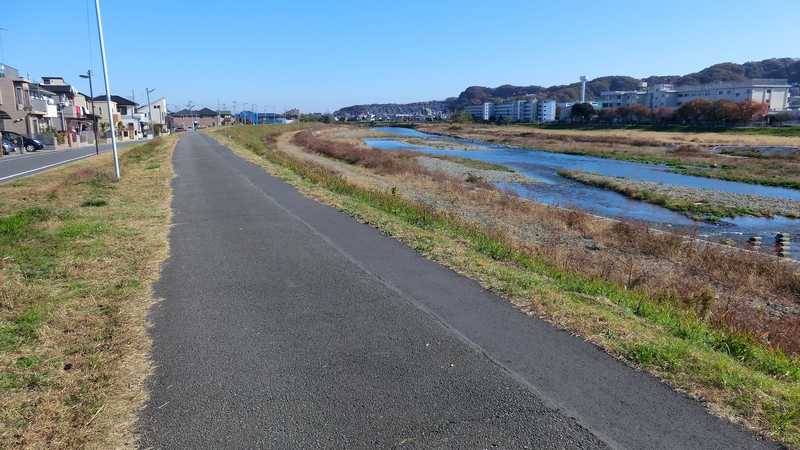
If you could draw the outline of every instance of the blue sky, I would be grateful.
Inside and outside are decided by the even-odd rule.
[[[531,84],[548,85],[574,82],[579,76],[685,74],[722,61],[742,62],[775,57],[800,57],[800,3],[796,0],[771,0],[767,9],[752,1],[718,0],[655,2],[574,0],[570,2],[512,1],[358,1],[178,0],[102,1],[112,91],[144,101],[144,88],[150,87],[167,96],[169,105],[184,107],[188,101],[215,108],[218,102],[231,108],[234,102],[259,105],[260,110],[281,111],[291,107],[323,112],[358,103],[420,101],[454,96],[469,85]],[[34,77],[62,75],[81,89],[88,90],[77,75],[91,66],[100,75],[93,0],[7,1],[3,5],[0,20],[4,62]]]

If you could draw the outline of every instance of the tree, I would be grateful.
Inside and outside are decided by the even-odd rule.
[[[473,117],[471,114],[464,110],[460,110],[453,116],[452,120],[453,122],[462,123],[472,123],[473,121]]]
[[[589,103],[577,103],[572,106],[571,110],[570,117],[573,121],[582,122],[588,122],[593,118],[595,114],[595,110],[593,106]]]
[[[747,101],[739,103],[725,100],[712,101],[700,99],[696,99],[683,104],[675,111],[674,119],[682,123],[692,125],[706,125],[729,126],[745,124],[762,119],[768,112],[767,104]]]
[[[501,115],[496,117],[495,122],[498,125],[506,125],[510,123],[511,122],[509,118],[507,116]]]

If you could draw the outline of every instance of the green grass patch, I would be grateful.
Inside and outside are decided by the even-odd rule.
[[[745,168],[733,167],[720,167],[716,168],[707,166],[703,166],[679,164],[673,166],[670,170],[675,173],[686,175],[717,179],[736,182],[794,189],[800,189],[800,181],[796,181],[782,176],[766,176],[754,175]]]

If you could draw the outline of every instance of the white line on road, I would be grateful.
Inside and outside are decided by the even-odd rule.
[[[62,161],[25,171],[10,175],[0,178],[0,182],[6,181],[6,180],[32,173],[44,170],[52,167],[65,164],[74,161],[96,155],[93,153]]]

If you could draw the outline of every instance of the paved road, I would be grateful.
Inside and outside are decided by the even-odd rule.
[[[524,315],[477,284],[423,258],[397,242],[335,210],[306,199],[289,186],[202,135],[192,133],[180,142],[175,152],[174,225],[170,238],[171,253],[155,292],[164,299],[152,310],[155,372],[150,382],[152,396],[138,423],[143,447],[166,448],[388,448],[604,448],[770,448],[750,435],[705,413],[700,405],[677,394],[653,378],[630,369],[578,338]]]
[[[7,181],[12,179],[37,173],[71,162],[86,158],[95,155],[96,151],[94,146],[90,146],[64,150],[46,150],[18,155],[12,155],[0,157],[0,182]],[[140,140],[138,141],[128,141],[118,144],[119,149],[144,142]],[[100,145],[100,150],[102,153],[111,151],[111,144]]]

